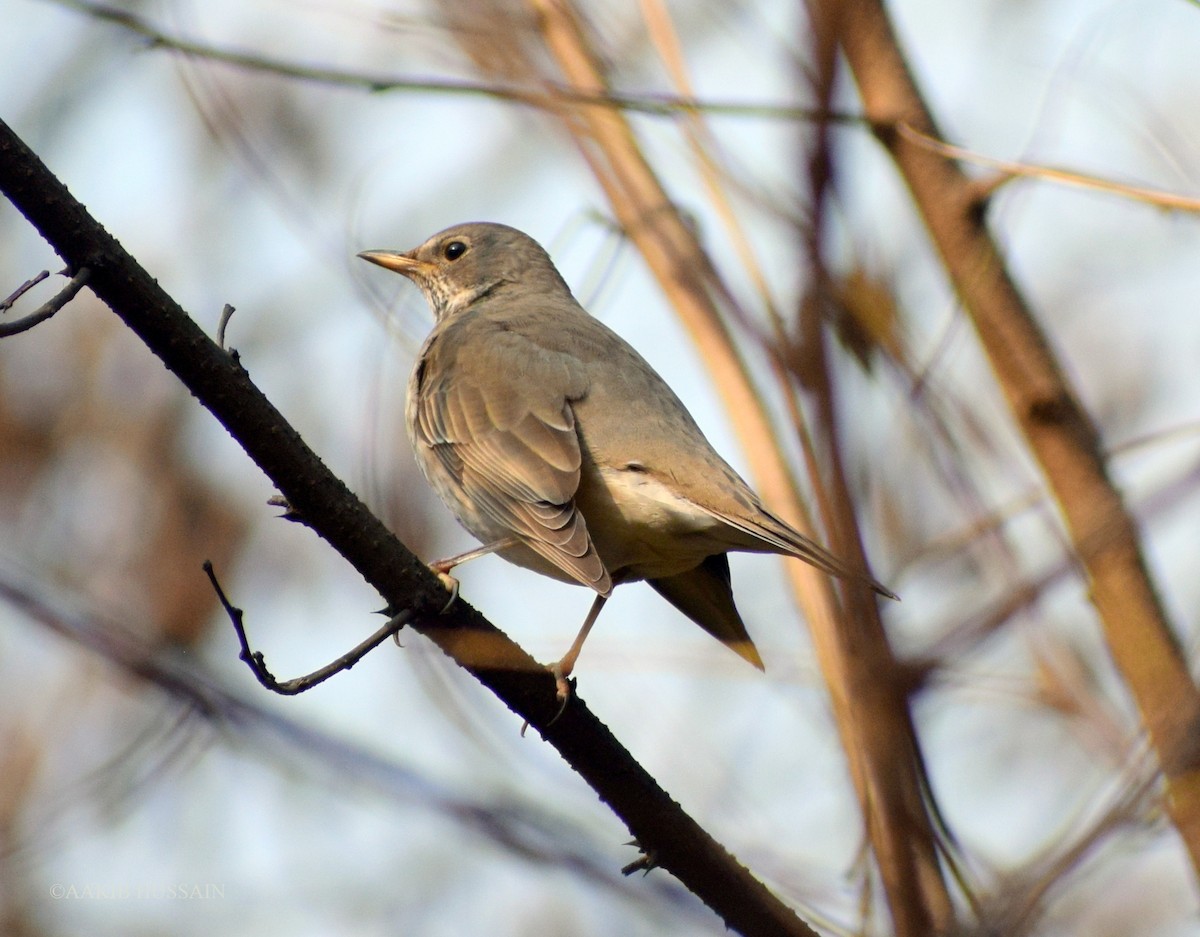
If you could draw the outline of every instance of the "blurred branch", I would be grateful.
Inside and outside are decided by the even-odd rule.
[[[258,53],[194,41],[170,34],[143,17],[110,4],[80,0],[50,0],[55,3],[119,27],[144,39],[150,48],[160,48],[194,58],[227,64],[241,68],[324,85],[358,88],[375,94],[396,91],[485,97],[553,111],[556,102],[593,105],[656,117],[677,117],[701,114],[741,118],[863,125],[876,123],[866,116],[822,107],[781,103],[700,99],[689,95],[629,94],[613,91],[592,94],[552,83],[537,89],[455,79],[404,76],[306,64],[271,57]],[[1200,198],[1178,195],[1162,190],[1130,185],[1081,172],[1001,160],[948,144],[909,126],[896,128],[920,144],[950,157],[996,168],[1002,172],[1001,183],[1014,176],[1032,177],[1068,185],[1094,189],[1174,210],[1200,213]]]
[[[880,680],[876,665],[886,660],[896,669],[876,612],[861,628],[856,613],[841,614],[829,579],[809,566],[794,561],[787,565],[797,600],[805,612],[827,682],[874,851],[884,881],[897,935],[923,935],[948,922],[949,903],[937,863],[935,837],[921,794],[925,788],[906,700],[895,696],[896,684]],[[737,306],[714,266],[645,157],[624,114],[610,108],[578,105],[568,98],[559,102],[562,117],[607,195],[613,211],[691,333],[740,436],[763,495],[803,529],[812,529],[763,401],[724,321],[721,306]],[[575,96],[600,97],[606,93],[605,71],[577,10],[568,0],[529,0],[544,42]],[[665,21],[657,19],[658,42],[670,58],[672,45]],[[870,599],[854,597],[855,586],[845,587],[848,609],[859,611]],[[694,148],[704,144],[703,130],[693,122],[687,129]],[[895,737],[911,741],[912,747],[882,742]],[[877,699],[880,705],[867,708],[859,704],[862,699]],[[653,22],[656,11],[645,7]]]
[[[77,10],[100,21],[112,23],[145,39],[151,48],[162,48],[191,57],[232,65],[241,68],[327,85],[358,88],[375,93],[401,91],[487,97],[534,107],[554,107],[554,102],[563,100],[662,117],[698,112],[722,116],[805,121],[820,118],[836,122],[863,123],[860,115],[840,113],[818,115],[812,108],[800,105],[728,101],[699,100],[685,97],[649,94],[630,95],[612,92],[591,95],[568,87],[524,88],[456,79],[418,78],[296,63],[250,52],[193,41],[170,35],[142,17],[123,9],[87,0],[51,0],[62,6]]]
[[[706,190],[711,204],[737,254],[739,262],[748,275],[770,320],[777,341],[783,339],[783,326],[777,305],[773,300],[770,283],[759,261],[759,256],[748,236],[725,184],[728,174],[724,172],[718,162],[718,142],[699,110],[690,110],[681,115],[679,125]],[[682,47],[665,0],[641,0],[640,5],[647,30],[661,60],[677,89],[688,99],[695,99],[694,90],[687,70]]]
[[[867,115],[908,186],[950,278],[972,320],[1012,412],[1052,490],[1090,584],[1092,599],[1104,628],[1108,647],[1136,702],[1167,782],[1167,808],[1189,851],[1194,869],[1200,869],[1200,697],[1145,565],[1136,526],[1110,476],[1098,431],[1075,395],[1032,312],[1010,276],[985,224],[978,190],[955,163],[916,140],[905,128],[937,141],[941,136],[910,72],[881,0],[808,0],[815,8],[827,10],[838,24],[840,40],[859,88]]]
[[[1087,864],[1104,845],[1121,833],[1149,825],[1146,816],[1152,812],[1150,805],[1156,794],[1156,774],[1144,752],[1133,757],[1111,801],[1099,816],[1089,823],[1077,823],[1078,829],[1062,835],[1039,856],[1033,857],[1024,871],[1006,877],[984,901],[980,910],[980,934],[1002,934],[1008,937],[1038,933],[1038,924],[1048,913],[1050,892],[1068,889],[1071,878],[1079,878]]]
[[[712,921],[671,879],[652,880],[635,889],[611,865],[605,845],[568,817],[545,810],[535,796],[527,803],[489,803],[486,798],[464,795],[404,764],[299,722],[229,691],[191,659],[183,662],[178,655],[149,647],[142,636],[103,616],[72,608],[44,595],[37,586],[0,573],[0,600],[65,640],[95,655],[126,677],[143,681],[174,702],[180,713],[175,726],[193,725],[196,718],[217,729],[226,744],[232,737],[249,743],[249,750],[262,759],[299,760],[322,775],[342,794],[350,787],[368,789],[394,803],[416,802],[460,824],[463,832],[473,832],[530,863],[574,875],[634,902],[671,905],[678,913],[696,918],[697,927]],[[155,719],[149,738],[138,737],[90,775],[103,784],[109,771],[142,763],[139,748],[151,747],[160,766],[174,756],[163,752],[161,733],[178,734]],[[20,780],[11,737],[5,737],[3,779],[0,783],[0,820],[7,788]],[[60,840],[40,825],[32,832],[40,849],[58,849]],[[0,864],[12,852],[0,848]],[[63,840],[78,837],[73,829]],[[62,796],[78,797],[78,790]]]
[[[815,933],[705,832],[657,784],[576,696],[561,714],[552,675],[465,602],[458,602],[443,615],[446,593],[439,581],[322,463],[249,378],[239,363],[215,344],[133,258],[87,212],[5,123],[0,122],[0,189],[73,269],[90,268],[90,287],[215,416],[278,488],[293,508],[378,591],[392,610],[410,609],[414,626],[541,733],[619,816],[643,849],[742,934],[789,934],[810,937]]]
[[[1166,209],[1195,213],[1200,213],[1200,198],[1184,196],[1158,189],[1121,183],[1081,172],[1046,166],[1004,160],[976,153],[965,148],[944,142],[904,122],[900,122],[896,127],[897,133],[908,141],[948,158],[977,164],[998,170],[1001,177],[988,187],[993,188],[1015,177],[1035,178],[1071,186],[1101,191]]]
[[[1004,595],[990,604],[970,612],[966,617],[943,626],[941,635],[918,654],[905,662],[911,692],[924,685],[939,671],[948,669],[984,643],[1021,613],[1027,611],[1077,571],[1076,560],[1067,548],[1065,554],[1037,574],[1007,583]],[[978,520],[941,542],[935,543],[922,559],[924,563],[955,555],[972,548],[973,543],[1014,518],[1017,513],[1042,502],[1044,495],[1040,488],[1034,488],[1012,500],[1008,505]],[[1181,509],[1181,504],[1200,490],[1200,459],[1193,459],[1179,475],[1166,481],[1136,503],[1136,513],[1145,523]],[[1124,454],[1162,441],[1196,434],[1196,424],[1184,424],[1150,433],[1110,449],[1110,455]]]
[[[52,317],[74,298],[87,282],[90,276],[89,268],[82,267],[58,294],[34,311],[12,322],[0,322],[0,338],[12,336],[28,330]],[[6,300],[0,309],[6,309],[30,288],[44,278],[44,274],[25,283]]]
[[[968,897],[970,892],[951,859],[952,840],[933,795],[920,742],[911,716],[908,672],[891,650],[878,605],[857,591],[844,589],[844,614],[822,665],[834,696],[844,695],[843,744],[864,775],[861,808],[886,886],[896,934],[946,933],[955,927],[956,914],[938,857],[944,855]],[[813,442],[805,447],[824,456],[820,507],[836,553],[852,563],[865,564],[866,555],[844,464],[835,377],[828,352],[837,289],[824,258],[825,228],[835,186],[835,164],[830,151],[829,126],[822,122],[815,127],[809,157],[801,168],[813,222],[801,233],[809,271],[808,294],[800,300],[793,361],[796,379],[809,391],[814,413]],[[812,90],[818,101],[832,101],[837,90],[837,29],[830,17],[809,16]]]

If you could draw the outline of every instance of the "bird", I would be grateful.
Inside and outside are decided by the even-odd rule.
[[[765,665],[735,605],[727,553],[737,551],[794,556],[829,574],[858,582],[891,599],[896,595],[862,571],[841,560],[768,509],[750,487],[713,448],[681,400],[651,365],[627,341],[580,306],[546,250],[530,236],[504,224],[475,222],[448,227],[409,251],[367,250],[357,256],[406,277],[420,289],[434,314],[434,325],[420,349],[407,386],[405,425],[419,468],[431,487],[482,547],[429,565],[457,595],[457,581],[448,575],[457,564],[490,553],[550,577],[594,590],[595,599],[569,651],[551,667],[560,700],[571,693],[570,677],[589,632],[615,585],[643,580],[691,620],[761,671]]]

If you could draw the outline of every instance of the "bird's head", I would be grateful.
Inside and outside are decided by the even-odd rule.
[[[545,250],[533,239],[514,228],[494,223],[468,223],[454,226],[436,234],[410,251],[371,250],[358,253],[359,257],[407,277],[421,289],[433,310],[436,319],[440,321],[484,298],[513,285],[538,290],[569,291]]]

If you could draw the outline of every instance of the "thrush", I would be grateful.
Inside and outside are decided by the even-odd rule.
[[[471,223],[447,228],[411,251],[368,250],[357,256],[405,276],[423,291],[436,320],[419,353],[407,387],[406,428],[418,465],[431,486],[482,547],[430,566],[442,575],[464,560],[489,553],[556,579],[592,588],[597,595],[576,639],[564,657],[552,666],[561,698],[570,693],[567,680],[599,612],[616,584],[644,580],[686,616],[760,670],[764,664],[734,603],[727,553],[737,551],[795,556],[834,576],[860,581],[884,596],[895,597],[888,589],[836,557],[773,513],[712,447],[676,393],[632,346],[579,305],[546,251],[530,236],[503,224]]]

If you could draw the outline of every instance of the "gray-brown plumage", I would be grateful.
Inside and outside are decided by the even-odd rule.
[[[599,594],[578,639],[556,668],[561,680],[572,668],[587,632],[614,585],[644,579],[691,619],[760,669],[764,665],[734,605],[726,552],[734,550],[792,555],[836,576],[862,580],[884,596],[892,593],[836,558],[765,508],[750,488],[712,448],[681,401],[650,365],[624,340],[580,307],[545,251],[529,236],[504,225],[477,223],[450,227],[409,252],[367,251],[358,256],[406,276],[423,290],[437,323],[421,349],[408,386],[406,423],[417,461],[430,484],[472,534],[502,557],[555,578],[588,586]]]

